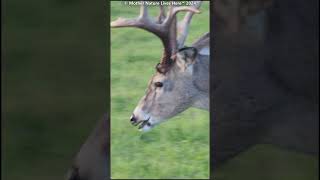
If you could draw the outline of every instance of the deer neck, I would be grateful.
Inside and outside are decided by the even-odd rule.
[[[193,84],[197,91],[196,95],[194,99],[193,107],[195,107],[201,109],[208,110],[209,108],[209,56],[205,56],[199,55],[195,64],[194,63],[193,78]]]
[[[208,94],[204,93],[199,93],[196,97],[194,102],[192,106],[193,107],[200,109],[207,110],[208,112],[209,108],[209,99]]]

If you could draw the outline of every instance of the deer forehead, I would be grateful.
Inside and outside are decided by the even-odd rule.
[[[153,82],[162,82],[170,80],[175,80],[176,78],[176,74],[173,72],[174,70],[172,67],[168,72],[164,74],[162,73],[157,73],[153,76],[152,81]]]
[[[167,79],[168,77],[167,78],[164,74],[158,73],[154,75],[152,79],[152,82],[161,82]]]

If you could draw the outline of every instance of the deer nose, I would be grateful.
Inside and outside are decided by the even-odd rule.
[[[137,121],[137,120],[134,115],[133,113],[132,116],[130,118],[130,122],[133,123]]]

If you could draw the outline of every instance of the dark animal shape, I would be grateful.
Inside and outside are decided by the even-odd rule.
[[[75,159],[74,163],[69,171],[66,180],[104,180],[109,179],[110,175],[109,170],[109,128],[108,129],[109,123],[109,118],[106,113],[101,120],[100,120],[91,134],[86,141],[82,146]]]

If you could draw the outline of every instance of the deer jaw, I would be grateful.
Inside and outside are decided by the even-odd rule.
[[[136,123],[141,123],[139,128],[145,131],[150,129],[156,125],[178,114],[183,111],[192,106],[193,98],[196,94],[193,88],[191,78],[189,78],[182,76],[176,72],[175,73],[172,67],[172,70],[168,72],[166,76],[159,73],[155,74],[150,81],[146,94],[142,97],[134,111],[132,116],[136,119]],[[163,87],[156,87],[155,84],[157,82],[163,82]]]
[[[178,53],[177,58],[175,62],[168,72],[164,73],[157,72],[151,79],[149,82],[148,88],[145,95],[141,99],[135,109],[131,118],[131,123],[134,125],[139,125],[139,129],[143,131],[148,131],[158,124],[167,120],[184,111],[190,107],[195,107],[208,110],[209,102],[208,93],[209,89],[208,88],[209,84],[208,77],[209,74],[208,69],[203,71],[203,66],[208,66],[204,61],[208,60],[208,56],[202,56],[197,54],[195,48],[188,48]],[[161,87],[156,83],[162,83]],[[203,82],[198,82],[200,78]]]

